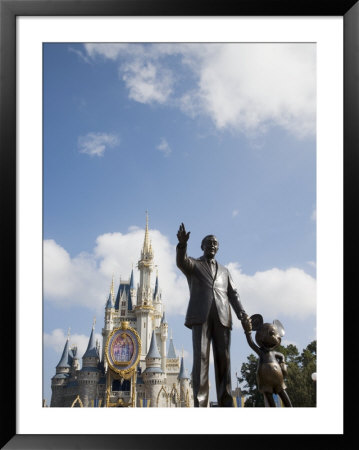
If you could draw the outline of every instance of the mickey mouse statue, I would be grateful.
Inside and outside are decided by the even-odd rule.
[[[286,386],[284,382],[284,378],[287,374],[287,367],[285,363],[285,359],[283,354],[274,350],[281,342],[281,338],[285,333],[283,326],[279,320],[274,320],[273,324],[267,323],[263,323],[263,317],[259,314],[252,315],[250,320],[243,324],[248,344],[258,354],[259,358],[257,369],[257,384],[259,391],[264,394],[265,406],[276,407],[276,405],[273,397],[273,393],[278,394],[282,401],[285,407],[292,407],[290,399],[286,391]],[[259,347],[253,342],[251,334],[252,330],[256,331],[255,339]]]

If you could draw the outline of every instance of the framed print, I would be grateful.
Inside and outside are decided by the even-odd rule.
[[[356,273],[348,261],[356,247],[355,183],[358,166],[358,3],[353,1],[292,4],[261,1],[214,4],[161,1],[1,1],[1,155],[5,264],[5,355],[7,377],[3,403],[6,420],[2,448],[132,448],[175,448],[207,446],[265,443],[277,439],[306,441],[328,437],[338,447],[353,423],[344,419],[344,391],[353,384],[344,378],[344,360],[351,357],[349,339],[343,347],[344,317],[351,329],[355,314],[352,301],[344,301],[344,285],[348,296]],[[185,222],[190,255],[203,249],[203,236],[210,231],[219,235],[219,259],[213,277],[229,271],[239,289],[242,306],[251,317],[261,312],[266,322],[281,324],[282,348],[299,350],[296,361],[301,369],[312,350],[311,404],[292,397],[294,409],[268,410],[245,384],[245,363],[250,352],[236,314],[223,326],[231,328],[231,393],[238,408],[194,408],[191,326],[198,320],[189,308],[185,318],[191,284],[175,264],[180,222]],[[209,358],[209,406],[223,406],[219,399],[218,354],[215,363]],[[218,302],[219,321],[226,320]],[[111,407],[128,407],[117,413]]]

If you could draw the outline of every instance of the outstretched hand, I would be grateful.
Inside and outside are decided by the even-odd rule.
[[[186,232],[185,226],[182,222],[177,233],[177,237],[180,244],[186,244],[189,238],[190,232]]]

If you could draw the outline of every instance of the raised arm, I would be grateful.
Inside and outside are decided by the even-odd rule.
[[[186,275],[190,273],[193,267],[193,264],[187,255],[187,242],[191,232],[187,232],[183,223],[182,222],[177,233],[178,243],[176,251],[176,263],[179,269]]]
[[[182,222],[177,233],[177,238],[180,246],[181,245],[187,245],[187,241],[189,240],[190,232],[186,232],[185,226]]]

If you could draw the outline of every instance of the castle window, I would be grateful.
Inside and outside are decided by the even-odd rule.
[[[125,309],[121,310],[121,316],[125,316],[125,310],[123,310]]]

